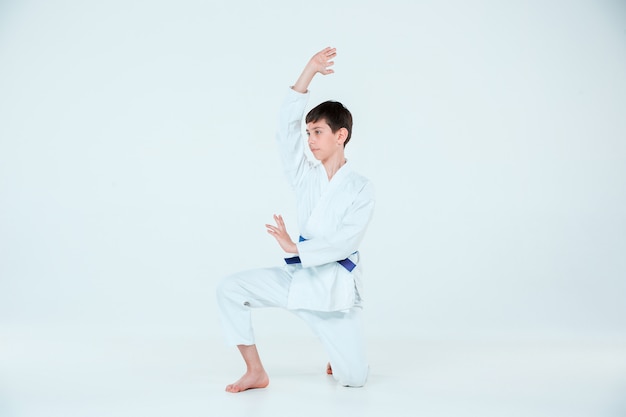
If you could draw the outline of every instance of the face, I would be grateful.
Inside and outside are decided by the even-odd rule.
[[[307,124],[306,132],[308,137],[308,141],[309,147],[315,158],[323,162],[324,162],[334,155],[339,152],[343,152],[343,143],[345,140],[345,129],[340,129],[333,133],[330,127],[323,118],[316,122],[312,122]]]

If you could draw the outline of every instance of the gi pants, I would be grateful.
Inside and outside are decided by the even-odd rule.
[[[221,322],[228,345],[254,345],[255,341],[251,320],[251,308],[276,307],[286,308],[291,276],[285,269],[276,267],[246,271],[229,276],[223,279],[217,289],[217,299]],[[365,384],[369,369],[365,356],[360,306],[354,306],[348,310],[329,312],[298,309],[291,311],[305,321],[320,339],[330,359],[334,377],[341,385],[359,387]]]

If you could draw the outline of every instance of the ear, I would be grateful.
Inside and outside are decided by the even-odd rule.
[[[337,137],[338,145],[343,145],[346,140],[348,136],[348,131],[347,129],[342,127],[337,132]]]

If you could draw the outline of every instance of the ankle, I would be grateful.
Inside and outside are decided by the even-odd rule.
[[[262,374],[266,373],[265,370],[262,365],[260,366],[248,366],[246,372],[246,373],[251,374]]]

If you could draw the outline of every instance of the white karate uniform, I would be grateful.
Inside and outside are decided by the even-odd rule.
[[[234,345],[251,345],[255,343],[251,322],[251,308],[278,307],[289,309],[307,322],[321,340],[329,355],[334,377],[343,385],[362,386],[367,378],[368,368],[365,356],[361,320],[362,287],[360,257],[357,251],[373,212],[374,204],[374,192],[370,182],[352,170],[349,163],[344,164],[329,182],[324,166],[316,161],[309,161],[304,151],[306,142],[302,134],[302,121],[308,96],[290,89],[281,109],[277,139],[284,168],[297,197],[298,223],[300,234],[307,240],[297,243],[301,263],[243,272],[226,277],[218,287],[218,305],[227,343]],[[357,265],[351,272],[336,261],[347,258]]]

